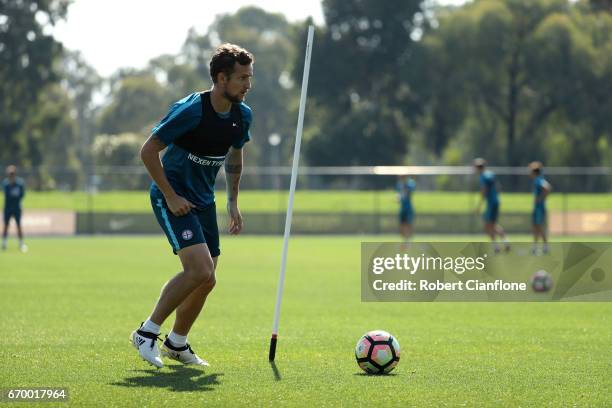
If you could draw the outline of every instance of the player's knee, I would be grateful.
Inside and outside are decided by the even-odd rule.
[[[203,286],[204,290],[208,293],[212,291],[214,288],[216,284],[216,278],[214,274],[203,284]]]
[[[212,278],[214,278],[214,266],[212,260],[208,259],[209,260],[203,260],[185,269],[186,274],[193,280],[198,282],[200,284],[204,284],[208,282]]]

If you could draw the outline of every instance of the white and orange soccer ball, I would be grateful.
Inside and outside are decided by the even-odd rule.
[[[369,374],[386,374],[392,371],[398,365],[400,358],[400,345],[396,338],[387,332],[382,330],[373,330],[362,336],[357,343],[355,350],[355,356],[359,367]]]

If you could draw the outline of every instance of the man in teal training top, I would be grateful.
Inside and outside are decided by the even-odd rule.
[[[551,185],[543,176],[543,164],[537,160],[529,164],[530,177],[533,181],[533,185],[532,187],[534,198],[534,205],[532,213],[532,225],[534,242],[532,249],[532,254],[537,254],[537,247],[538,241],[541,237],[542,243],[542,251],[545,255],[549,251],[548,244],[546,226],[547,217],[546,204],[546,200],[551,190]]]
[[[162,356],[187,364],[207,366],[207,362],[195,354],[187,340],[187,335],[203,307],[206,299],[215,286],[215,272],[220,251],[214,192],[215,177],[220,169],[224,165],[227,185],[227,209],[230,219],[229,234],[239,234],[244,226],[237,202],[243,160],[242,147],[250,140],[251,110],[243,101],[251,86],[254,58],[247,50],[232,44],[222,44],[216,50],[210,62],[210,75],[214,85],[210,91],[192,93],[174,104],[168,113],[154,129],[142,148],[141,157],[153,181],[150,191],[151,202],[154,213],[174,253],[178,255],[183,270],[165,284],[153,312],[131,336],[131,340],[142,358],[158,368],[163,367]],[[162,345],[160,354],[157,343],[160,327],[172,312],[176,312],[175,324]],[[159,153],[165,149],[165,153],[160,161]]]
[[[509,252],[510,248],[503,227],[498,223],[500,204],[498,193],[498,185],[495,174],[491,171],[486,169],[486,161],[481,158],[476,158],[473,162],[474,168],[479,175],[480,193],[481,197],[476,212],[480,213],[483,201],[486,201],[486,207],[482,216],[484,223],[484,228],[485,232],[490,238],[496,252],[500,252],[500,247],[496,239],[498,236],[503,243],[505,250]]]

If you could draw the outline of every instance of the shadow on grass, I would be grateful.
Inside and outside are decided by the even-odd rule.
[[[282,378],[279,370],[277,367],[276,363],[273,361],[271,361],[270,364],[271,367],[276,381],[280,381]]]
[[[387,373],[375,374],[371,374],[363,372],[353,373],[354,376],[367,377],[393,377],[399,375],[396,373]]]
[[[224,373],[214,373],[206,375],[201,369],[192,368],[179,365],[172,365],[162,369],[151,369],[131,370],[132,373],[141,373],[141,375],[129,376],[120,382],[109,383],[110,385],[126,387],[142,387],[165,388],[175,392],[192,391],[212,391],[220,382],[218,378]]]

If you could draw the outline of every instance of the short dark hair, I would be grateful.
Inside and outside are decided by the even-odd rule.
[[[485,159],[478,157],[480,158],[475,158],[473,161],[473,165],[478,168],[484,168],[486,165],[487,164]]]
[[[247,65],[254,62],[254,57],[249,51],[237,45],[229,43],[224,43],[217,47],[214,54],[211,59],[210,64],[210,75],[213,83],[217,83],[217,75],[222,72],[226,74],[229,77],[233,72],[235,63],[237,62],[241,65]]]
[[[539,161],[534,161],[530,163],[528,167],[533,173],[539,175],[541,172],[543,168],[543,164]]]

